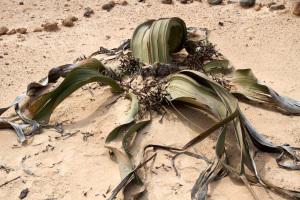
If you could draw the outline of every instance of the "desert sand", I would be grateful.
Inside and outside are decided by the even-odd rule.
[[[146,20],[164,17],[180,17],[190,26],[210,29],[209,39],[219,51],[227,57],[236,68],[252,68],[257,77],[281,94],[300,100],[300,18],[290,14],[291,1],[275,1],[286,5],[286,9],[278,11],[271,11],[264,5],[258,12],[254,8],[243,9],[236,3],[210,6],[205,2],[195,2],[188,4],[182,4],[176,1],[171,5],[162,4],[157,0],[148,0],[141,2],[129,0],[127,6],[117,5],[108,13],[100,7],[108,1],[50,0],[36,0],[24,1],[20,6],[19,1],[0,0],[0,26],[5,26],[10,29],[27,28],[27,34],[0,35],[0,94],[0,107],[6,106],[19,94],[26,90],[27,84],[44,77],[49,69],[67,63],[72,63],[75,58],[92,53],[102,46],[110,48],[118,46],[122,40],[130,38],[135,27]],[[17,200],[22,189],[29,188],[27,199],[34,200],[106,199],[111,189],[119,183],[120,177],[117,164],[110,159],[108,151],[104,146],[104,138],[115,126],[128,108],[129,102],[122,99],[109,107],[105,106],[114,98],[107,87],[102,88],[92,84],[94,96],[88,90],[80,89],[73,94],[56,109],[51,119],[51,123],[62,122],[65,132],[76,133],[71,137],[64,139],[59,138],[60,134],[51,129],[44,130],[42,134],[35,136],[27,146],[19,146],[15,132],[8,130],[0,130],[0,164],[11,168],[9,174],[0,168],[0,184],[19,176],[20,178],[0,188],[0,200]],[[183,156],[176,161],[181,176],[177,177],[171,167],[169,152],[159,152],[152,171],[147,172],[147,195],[143,198],[151,200],[183,200],[190,199],[190,191],[201,170],[206,167],[206,162]],[[288,116],[241,103],[242,110],[257,129],[276,144],[288,143],[295,146],[300,146],[300,117]],[[198,133],[176,117],[170,114],[160,124],[156,118],[150,126],[143,130],[144,138],[150,142],[168,145],[183,145]],[[283,187],[300,190],[300,173],[277,168],[274,155],[259,153],[256,157],[260,173],[269,181]],[[229,176],[212,184],[209,189],[209,199],[224,200],[252,199],[251,194],[238,179]],[[216,136],[212,136],[192,149],[213,159]],[[47,22],[59,22],[60,31],[52,32],[33,32],[34,29]],[[281,197],[260,187],[252,186],[261,199],[282,199]],[[72,14],[78,18],[73,27],[65,27],[61,25],[62,19]],[[82,16],[86,7],[94,9],[94,14],[89,18]],[[269,4],[270,0],[263,0],[256,3]],[[32,175],[25,173],[23,169],[31,171]],[[26,155],[26,159],[22,165],[22,160]],[[218,25],[221,21],[223,26]]]

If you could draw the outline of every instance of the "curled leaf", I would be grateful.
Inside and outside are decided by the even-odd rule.
[[[185,22],[179,18],[174,17],[172,18],[167,18],[156,20],[150,20],[138,26],[135,30],[132,37],[131,42],[131,47],[134,57],[138,59],[145,64],[153,64],[157,62],[162,63],[170,63],[171,59],[171,53],[177,52],[181,50],[186,39],[187,32]]]

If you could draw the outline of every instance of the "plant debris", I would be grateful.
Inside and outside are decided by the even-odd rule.
[[[3,183],[4,184],[0,184],[0,188],[14,181],[19,179],[20,178],[22,177],[20,176],[17,177],[12,179]]]
[[[15,170],[11,168],[4,165],[0,165],[0,170],[2,170],[6,172],[8,174],[12,171],[13,171]]]

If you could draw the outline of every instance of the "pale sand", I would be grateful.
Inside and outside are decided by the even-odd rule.
[[[4,25],[10,28],[26,27],[30,33],[24,35],[25,41],[15,35],[1,36],[0,47],[0,54],[7,53],[0,61],[0,81],[1,86],[0,105],[5,106],[24,90],[29,82],[42,78],[50,68],[71,62],[81,54],[88,54],[96,50],[101,46],[116,47],[122,40],[130,37],[135,27],[146,19],[178,16],[185,20],[188,26],[205,27],[212,31],[210,39],[217,47],[233,64],[237,68],[252,68],[258,78],[282,94],[300,100],[300,60],[300,19],[285,11],[271,12],[265,7],[258,12],[253,9],[242,9],[236,4],[224,5],[211,7],[206,2],[183,5],[177,2],[173,5],[165,5],[153,0],[146,0],[146,3],[138,3],[134,0],[129,0],[127,6],[117,6],[109,12],[101,10],[101,5],[106,2],[102,0],[96,1],[24,1],[24,5],[19,5],[18,1],[0,0],[0,26]],[[94,90],[95,96],[92,102],[90,92],[80,89],[56,109],[51,121],[64,121],[66,132],[72,132],[79,129],[82,133],[88,131],[95,135],[83,142],[81,132],[65,140],[55,140],[59,134],[52,130],[46,130],[40,135],[36,136],[30,145],[20,148],[12,148],[13,144],[18,144],[14,131],[0,130],[0,163],[15,169],[8,174],[0,170],[0,184],[17,176],[22,178],[0,188],[0,200],[18,199],[21,189],[28,187],[30,191],[27,198],[32,200],[51,199],[106,199],[102,196],[109,187],[113,188],[120,180],[118,165],[109,159],[108,151],[104,146],[104,138],[123,115],[129,105],[127,101],[121,100],[109,108],[105,108],[107,101],[112,99],[108,88],[104,89],[99,88]],[[147,173],[148,200],[177,200],[190,199],[190,191],[201,170],[206,167],[205,162],[182,156],[176,161],[182,177],[176,177],[174,171],[154,167],[163,165],[170,166],[170,161],[165,152],[160,152],[153,169],[155,173]],[[287,143],[300,147],[300,117],[287,116],[242,104],[242,108],[255,127],[275,143]],[[145,140],[163,144],[176,145],[183,144],[198,133],[173,116],[167,116],[161,125],[157,120],[143,131]],[[280,186],[300,190],[300,174],[296,172],[279,169],[274,161],[275,155],[260,154],[256,157],[260,173],[270,181]],[[228,177],[211,185],[209,191],[210,199],[220,200],[227,199],[253,199],[241,182]],[[41,32],[35,33],[31,31],[46,21],[58,21],[71,14],[79,18],[74,27],[70,28],[63,27],[57,32]],[[214,154],[213,146],[217,136],[212,136],[193,149],[212,158]],[[260,187],[253,187],[261,199],[281,199],[280,197]],[[26,167],[37,176],[31,176],[24,173],[21,166],[21,160],[26,155],[32,155],[25,162]],[[89,18],[83,18],[83,8],[90,6],[96,13]],[[55,147],[53,151],[41,152],[49,144]],[[219,20],[224,23],[223,27],[218,25]],[[107,34],[112,38],[105,40]],[[287,2],[286,7],[291,7]],[[68,7],[63,6],[67,3]]]

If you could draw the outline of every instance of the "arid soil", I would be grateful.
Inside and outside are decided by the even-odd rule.
[[[27,33],[0,36],[0,107],[6,106],[19,94],[25,91],[28,83],[38,80],[46,75],[48,70],[56,66],[71,62],[82,54],[86,55],[95,51],[101,46],[112,48],[118,46],[122,40],[129,38],[136,26],[148,19],[177,16],[185,20],[188,26],[206,28],[210,30],[209,40],[215,44],[217,49],[227,57],[236,68],[252,68],[256,76],[281,94],[300,100],[300,18],[290,14],[291,1],[276,1],[277,4],[284,4],[286,8],[278,11],[271,11],[265,6],[260,9],[243,9],[238,4],[233,2],[211,7],[205,2],[195,1],[189,4],[181,4],[178,0],[169,5],[156,0],[147,0],[143,2],[128,0],[128,4],[117,2],[109,12],[101,8],[108,1],[100,0],[95,1],[63,0],[33,0],[20,2],[13,0],[0,0],[0,26],[5,26],[9,29],[27,28]],[[0,184],[19,176],[20,178],[0,188],[0,199],[7,200],[18,199],[22,190],[28,187],[29,193],[25,199],[35,200],[78,199],[106,199],[111,189],[119,183],[120,177],[117,164],[110,159],[108,151],[104,146],[104,138],[115,126],[128,108],[129,102],[122,99],[109,107],[105,106],[114,99],[108,88],[102,88],[93,83],[93,95],[86,89],[80,89],[60,105],[54,113],[50,123],[63,122],[65,132],[74,133],[71,137],[63,139],[54,129],[45,130],[31,140],[29,145],[20,146],[13,131],[7,130],[0,130],[0,164],[12,170],[0,170]],[[207,165],[204,161],[182,156],[176,162],[181,175],[177,177],[172,169],[169,154],[160,151],[153,168],[147,172],[147,196],[143,199],[156,200],[183,200],[190,199],[190,191],[199,174]],[[278,144],[288,143],[295,146],[300,146],[300,117],[288,116],[241,103],[241,108],[256,128],[268,138]],[[172,114],[168,114],[160,124],[158,118],[153,121],[151,125],[142,131],[145,141],[169,145],[182,145],[198,133]],[[256,157],[260,173],[269,181],[283,187],[300,190],[300,173],[278,168],[274,159],[276,155],[259,153]],[[209,189],[209,199],[220,200],[251,200],[252,196],[243,184],[234,177],[228,177],[212,184]],[[212,136],[192,149],[213,159],[216,136]],[[260,187],[252,186],[261,199],[282,199],[281,197]],[[47,22],[57,22],[59,30],[51,32],[46,31],[40,26]],[[71,27],[62,26],[62,20],[71,15],[78,18]],[[88,6],[95,12],[88,17],[83,17]],[[259,2],[266,6],[270,1],[263,0]],[[39,32],[33,32],[35,28],[40,28]],[[209,124],[204,121],[203,126]]]

